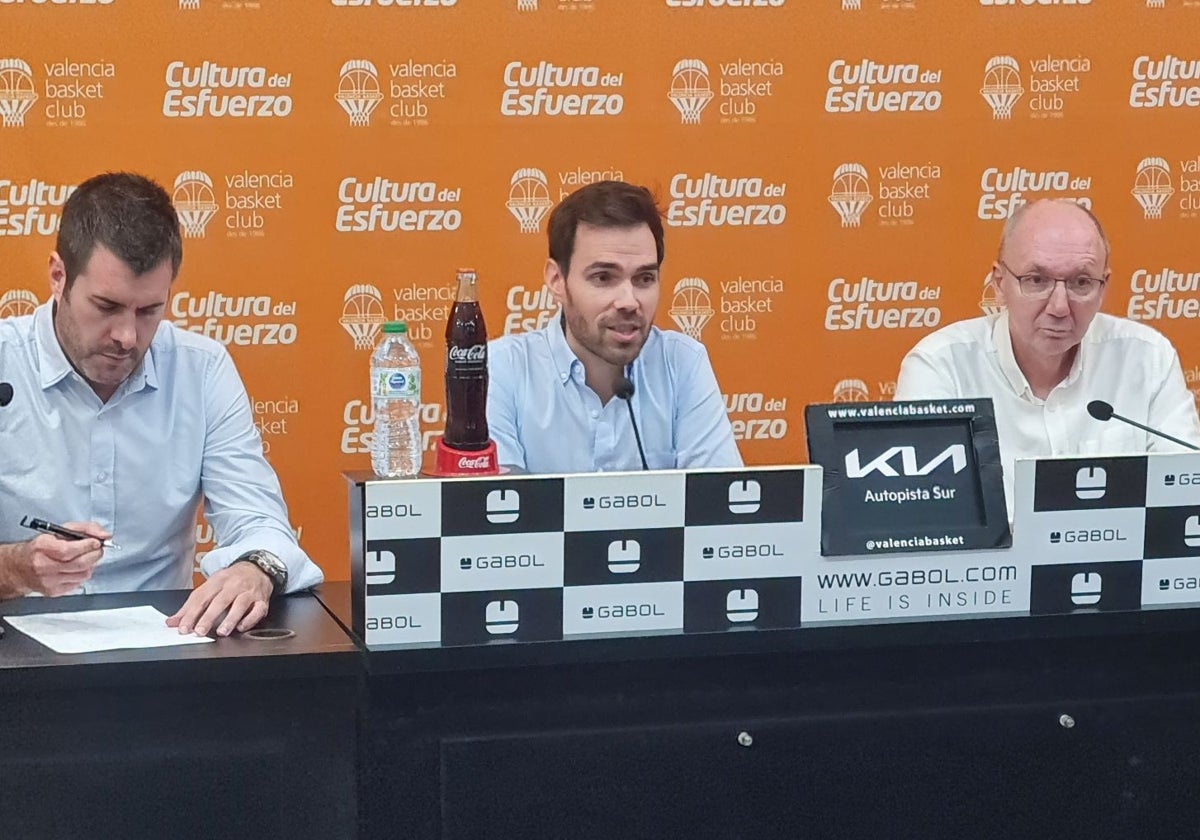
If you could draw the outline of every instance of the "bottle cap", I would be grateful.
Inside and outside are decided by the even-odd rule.
[[[407,327],[406,322],[400,321],[388,321],[390,322],[385,322],[382,329],[385,334],[398,333],[403,334],[407,332]]]

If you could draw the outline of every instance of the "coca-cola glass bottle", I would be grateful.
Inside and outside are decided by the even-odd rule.
[[[486,411],[488,377],[487,354],[487,332],[482,311],[478,301],[477,276],[473,269],[460,269],[457,274],[457,294],[446,329],[446,365],[445,372],[446,418],[444,444],[456,450],[474,451],[488,447],[489,439]]]

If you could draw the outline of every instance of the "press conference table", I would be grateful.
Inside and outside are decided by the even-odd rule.
[[[0,836],[14,840],[41,838],[263,838],[352,838],[356,836],[356,709],[362,662],[355,644],[312,595],[302,594],[277,601],[261,627],[291,629],[294,637],[261,641],[238,635],[211,644],[75,655],[58,655],[9,626],[0,642]],[[187,591],[0,601],[0,618],[15,614],[150,605],[169,615],[185,601]]]
[[[1127,615],[1085,615],[937,622],[704,637],[656,637],[549,645],[494,645],[471,649],[367,650],[367,688],[362,713],[360,794],[363,838],[755,838],[1196,837],[1200,827],[1200,610],[1173,610]],[[348,623],[350,592],[346,584],[326,584],[319,597]]]

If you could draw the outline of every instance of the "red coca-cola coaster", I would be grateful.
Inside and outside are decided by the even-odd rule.
[[[441,477],[482,476],[500,474],[496,445],[490,439],[485,449],[468,451],[454,449],[446,445],[443,437],[437,440],[435,462],[430,474]]]

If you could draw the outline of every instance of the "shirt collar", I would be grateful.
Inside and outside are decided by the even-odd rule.
[[[565,335],[565,316],[560,309],[559,314],[553,318],[546,328],[548,335],[550,350],[554,365],[559,375],[560,384],[565,384],[571,379],[572,373],[577,365],[582,367],[582,363],[568,344]]]
[[[54,301],[52,299],[37,308],[34,314],[34,338],[40,370],[40,384],[43,390],[50,389],[74,371],[73,367],[61,347],[54,328]],[[141,363],[117,392],[135,392],[147,387],[158,389],[158,382],[152,346],[144,356]]]
[[[36,309],[34,315],[34,338],[39,362],[40,384],[43,390],[49,389],[71,373],[73,369],[59,343],[55,332],[53,312],[54,303],[52,299]]]
[[[1005,308],[997,317],[992,328],[992,340],[997,353],[999,366],[1006,379],[1017,395],[1030,400],[1036,399],[1028,382],[1016,360],[1012,346],[1008,312]],[[1087,349],[1091,342],[1095,321],[1094,319],[1081,341],[1067,377],[1057,387],[1068,387],[1078,380],[1082,374],[1085,357],[1089,354]]]

